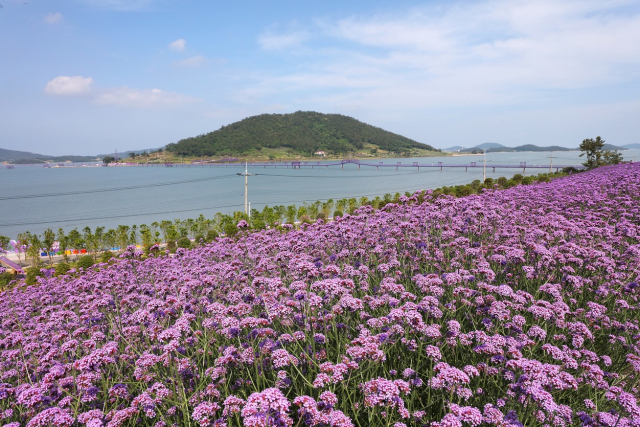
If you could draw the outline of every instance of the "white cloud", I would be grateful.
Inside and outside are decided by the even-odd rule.
[[[185,50],[186,43],[185,39],[180,38],[169,44],[168,46],[170,50],[177,51],[181,52]]]
[[[91,86],[94,80],[90,77],[86,78],[81,76],[59,76],[48,82],[45,88],[45,93],[50,95],[63,96],[79,96],[88,95],[91,91]]]
[[[200,101],[199,99],[172,92],[166,92],[159,89],[141,90],[131,88],[125,87],[107,89],[102,91],[92,102],[97,105],[114,105],[129,108],[174,108]]]
[[[45,94],[59,96],[87,96],[93,105],[112,105],[129,108],[174,108],[201,101],[200,99],[172,92],[168,92],[157,89],[136,89],[125,86],[110,88],[92,88],[93,78],[78,76],[73,77],[65,76],[59,76],[48,82],[45,88]]]
[[[50,13],[46,15],[44,19],[46,23],[52,24],[52,25],[62,21],[63,17],[63,15],[59,12],[55,12],[57,13]]]
[[[352,17],[331,22],[321,22],[309,27],[304,38],[296,31],[275,36],[267,32],[257,41],[262,48],[273,50],[298,45],[311,36],[320,48],[307,47],[295,53],[300,63],[295,69],[257,78],[258,83],[244,90],[248,100],[280,93],[295,93],[301,101],[329,105],[379,105],[388,108],[441,108],[487,105],[512,105],[543,102],[572,90],[586,90],[639,79],[640,53],[640,16],[638,0],[620,0],[609,2],[590,0],[572,0],[561,2],[553,0],[494,0],[487,2],[448,3],[444,6],[420,8],[399,13]]]
[[[283,34],[274,34],[270,32],[265,33],[259,36],[258,42],[263,49],[268,50],[279,50],[293,48],[301,45],[306,40],[308,36],[306,32],[296,31],[298,32],[294,32]]]
[[[173,62],[173,65],[179,67],[196,68],[204,66],[208,62],[206,58],[201,55],[197,55],[199,56],[195,56],[181,60]]]

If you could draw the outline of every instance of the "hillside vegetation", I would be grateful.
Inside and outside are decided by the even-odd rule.
[[[185,139],[168,145],[166,150],[180,156],[231,156],[256,154],[264,150],[279,150],[288,155],[310,156],[319,151],[324,151],[329,155],[342,155],[362,153],[375,154],[381,151],[398,154],[421,154],[425,151],[439,151],[430,146],[361,122],[353,118],[337,114],[325,114],[314,112],[299,112],[291,114],[266,114],[250,117],[238,122],[225,126],[214,132]]]
[[[7,162],[15,164],[44,163],[47,161],[52,162],[63,162],[67,161],[78,162],[85,162],[95,160],[95,156],[78,156],[74,155],[54,156],[40,154],[6,149],[0,148],[0,162]]]

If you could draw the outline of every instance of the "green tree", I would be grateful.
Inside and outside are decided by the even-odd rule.
[[[69,232],[68,236],[68,243],[71,248],[73,248],[79,252],[84,246],[84,242],[82,236],[78,230],[74,229]],[[78,256],[76,254],[76,260]]]
[[[49,259],[49,264],[52,265],[52,260],[51,258],[56,236],[54,231],[48,228],[43,232],[42,244],[46,252]]]
[[[0,253],[2,253],[2,251],[8,251],[9,245],[11,239],[10,238],[6,236],[0,235]]]
[[[68,260],[67,250],[69,246],[69,237],[67,236],[62,228],[59,228],[58,231],[57,235],[57,239],[59,243],[59,248],[63,253],[64,262],[66,263]]]
[[[295,205],[288,205],[286,209],[286,215],[285,213],[286,218],[286,222],[290,224],[294,224],[297,216],[297,209]]]
[[[611,165],[620,164],[623,160],[623,155],[616,150],[613,151],[609,150],[605,150],[603,154],[603,164],[607,165]]]
[[[335,204],[333,199],[328,200],[322,204],[322,209],[321,207],[322,212],[324,215],[324,219],[326,219],[330,216]]]
[[[604,145],[605,141],[598,135],[595,140],[592,138],[584,139],[579,147],[582,152],[579,157],[587,156],[587,160],[582,164],[589,169],[596,168],[602,164],[603,150]]]
[[[35,234],[31,234],[29,231],[25,233],[28,244],[27,252],[27,256],[32,259],[32,265],[36,267],[40,264],[41,260],[40,259],[40,254],[42,246],[41,240],[39,235]]]
[[[131,245],[137,245],[138,239],[138,229],[137,225],[134,225],[130,227],[129,242],[127,242]]]
[[[116,161],[115,157],[111,156],[105,156],[102,160],[103,164],[107,165]]]
[[[125,250],[129,243],[129,231],[130,227],[125,225],[118,225],[116,232],[116,243],[119,247],[121,251]]]
[[[117,238],[116,231],[113,229],[109,229],[103,236],[103,248],[106,248],[110,250],[116,246],[116,236]]]
[[[297,217],[299,221],[301,221],[301,217],[306,215],[308,214],[308,210],[307,206],[300,206],[297,211]]]

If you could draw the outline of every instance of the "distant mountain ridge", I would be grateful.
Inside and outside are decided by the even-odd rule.
[[[337,114],[326,114],[310,111],[299,111],[291,114],[266,114],[249,117],[209,133],[189,138],[167,145],[166,150],[180,156],[224,156],[257,155],[265,152],[274,153],[280,152],[289,155],[311,156],[320,151],[330,155],[343,155],[365,151],[372,154],[380,150],[385,152],[402,154],[423,151],[439,151],[431,146],[359,121],[353,118]]]
[[[461,146],[456,146],[445,149],[442,151],[468,153],[486,151],[487,153],[500,152],[539,152],[562,151],[579,151],[579,147],[571,148],[559,146],[538,146],[533,144],[529,144],[513,147],[508,147],[498,143],[483,143],[470,148],[465,148]],[[640,148],[640,144],[629,144],[622,146],[617,146],[610,144],[605,144],[603,148],[605,150],[625,150],[635,148]]]
[[[77,156],[73,155],[57,156],[52,156],[28,152],[4,149],[0,147],[0,162],[25,163],[45,163],[46,161],[57,162],[63,162],[67,161],[78,162],[84,162],[96,160],[96,156]]]

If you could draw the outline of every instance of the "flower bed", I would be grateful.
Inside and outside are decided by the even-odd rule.
[[[329,224],[318,223],[302,229],[241,234],[237,240],[221,239],[206,247],[141,262],[133,247],[114,265],[103,264],[78,276],[40,279],[40,286],[10,290],[0,295],[0,424],[16,426],[238,425],[251,426],[409,426],[546,425],[640,426],[638,395],[640,368],[639,296],[640,254],[640,166],[622,164],[543,183],[459,198],[443,197],[418,205],[414,196],[375,212],[369,206]]]

